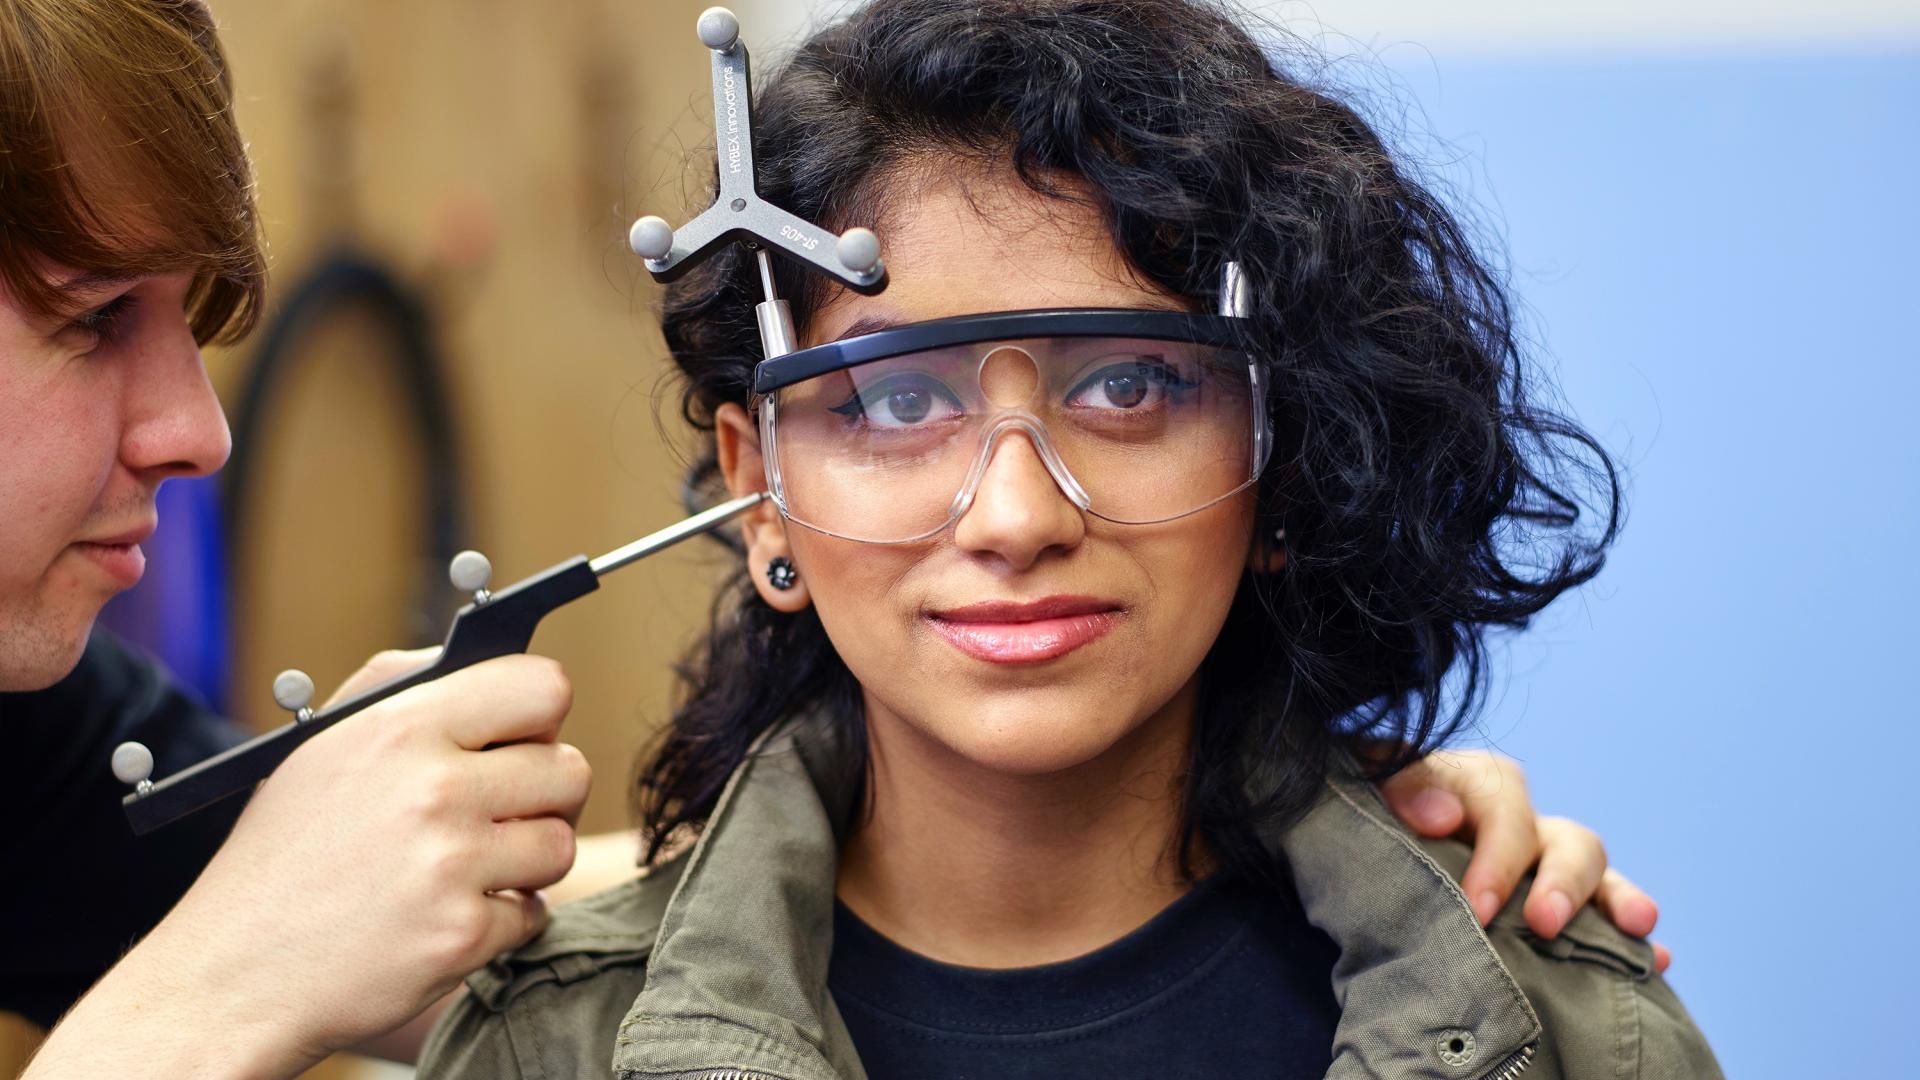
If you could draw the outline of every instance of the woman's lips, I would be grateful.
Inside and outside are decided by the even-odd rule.
[[[934,630],[964,653],[985,661],[1007,664],[1035,663],[1063,656],[1106,635],[1125,613],[1117,604],[1080,598],[1053,598],[1025,604],[994,602],[927,614],[927,620]]]

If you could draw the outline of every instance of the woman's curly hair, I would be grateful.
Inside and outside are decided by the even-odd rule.
[[[1402,167],[1353,108],[1283,72],[1283,58],[1316,61],[1309,47],[1274,41],[1270,54],[1221,9],[1193,0],[875,0],[816,34],[759,90],[754,129],[759,191],[774,203],[835,229],[912,212],[886,203],[891,180],[931,154],[1011,164],[1029,187],[1052,198],[1093,200],[1118,248],[1144,279],[1208,307],[1224,260],[1238,260],[1252,289],[1250,336],[1269,366],[1276,448],[1258,489],[1258,537],[1284,528],[1285,568],[1247,575],[1202,672],[1202,702],[1186,784],[1187,844],[1200,837],[1225,865],[1266,877],[1255,828],[1287,821],[1310,805],[1335,747],[1362,749],[1384,774],[1448,740],[1483,699],[1489,627],[1516,627],[1598,571],[1621,518],[1618,476],[1600,444],[1569,421],[1529,403],[1509,298],[1456,219]],[[824,705],[859,723],[859,691],[814,614],[781,615],[759,600],[743,567],[718,601],[710,634],[681,669],[687,693],[664,740],[642,767],[637,801],[656,856],[672,831],[702,822],[752,740],[779,717]],[[760,298],[753,263],[736,247],[667,290],[664,333],[685,381],[683,415],[705,433],[722,403],[745,403],[760,349],[752,306]],[[782,268],[780,284],[802,327],[824,292],[818,276]],[[692,470],[690,492],[712,492],[718,475],[710,438]]]

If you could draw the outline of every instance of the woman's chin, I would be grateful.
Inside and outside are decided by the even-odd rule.
[[[1043,776],[1081,767],[1110,752],[1139,726],[1131,711],[1109,703],[1101,707],[1076,709],[1051,707],[1044,700],[1027,703],[1004,702],[988,707],[942,710],[942,715],[921,717],[909,722],[947,751],[981,770],[1010,777]]]

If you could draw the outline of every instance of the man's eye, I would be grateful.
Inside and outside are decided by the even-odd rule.
[[[71,326],[104,341],[112,341],[137,301],[131,293],[127,293],[75,318]]]

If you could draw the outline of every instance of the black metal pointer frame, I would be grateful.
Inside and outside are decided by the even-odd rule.
[[[122,801],[134,833],[143,834],[251,787],[264,779],[306,741],[335,724],[405,690],[489,659],[526,651],[541,620],[552,611],[598,589],[600,578],[637,560],[718,527],[759,504],[768,496],[758,491],[715,507],[593,560],[578,556],[499,591],[485,592],[455,615],[439,656],[433,662],[317,712],[300,709],[300,718],[155,783],[140,781],[140,789]]]

